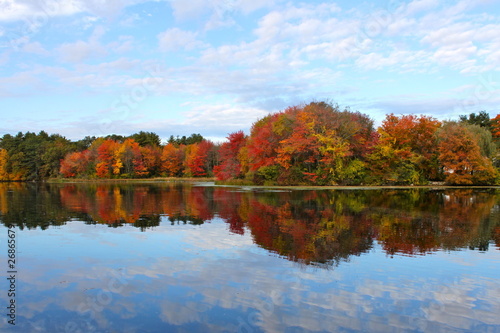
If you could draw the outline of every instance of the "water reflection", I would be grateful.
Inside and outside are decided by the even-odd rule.
[[[151,184],[66,184],[62,185],[2,183],[0,187],[0,200],[1,222],[29,229],[38,227],[45,229],[51,225],[63,225],[72,220],[81,220],[88,224],[103,224],[114,227],[129,225],[145,230],[158,226],[162,223],[200,225],[217,217],[223,219],[232,233],[243,235],[246,231],[250,232],[256,244],[293,261],[308,263],[337,263],[370,250],[375,242],[379,242],[387,254],[422,255],[440,250],[455,250],[467,247],[481,251],[488,251],[491,240],[500,248],[499,191],[494,189],[458,189],[436,190],[431,189],[286,191],[244,190],[232,188],[173,183]]]
[[[0,321],[0,332],[385,332],[500,332],[500,292],[498,288],[499,252],[499,194],[497,190],[414,190],[270,191],[167,183],[134,185],[76,184],[0,184],[0,219],[3,224],[17,225],[21,265],[18,288],[18,326],[13,328]],[[7,293],[0,293],[0,304],[8,304]],[[4,245],[6,235],[2,231],[0,241]]]

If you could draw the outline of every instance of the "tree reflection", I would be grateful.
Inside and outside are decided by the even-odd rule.
[[[440,250],[448,251],[468,248],[485,252],[494,243],[500,250],[500,209],[498,203],[500,191],[493,189],[383,189],[369,190],[267,191],[173,183],[149,184],[67,184],[60,185],[38,184],[0,183],[0,218],[2,223],[30,229],[39,227],[45,229],[52,225],[60,226],[72,220],[79,220],[89,224],[104,224],[113,227],[131,225],[145,231],[163,223],[173,225],[186,224],[201,225],[216,218],[226,222],[231,233],[242,235],[249,232],[256,244],[287,259],[308,264],[322,264],[333,265],[372,249],[377,242],[387,254],[422,255]]]
[[[34,229],[38,227],[44,230],[51,226],[60,226],[65,224],[70,213],[65,207],[61,206],[58,195],[48,190],[49,186],[42,183],[4,183],[0,182],[0,219],[1,223],[7,226],[12,225],[22,229]]]
[[[300,192],[281,193],[278,200],[269,195],[257,195],[250,199],[249,210],[245,221],[253,236],[256,243],[291,260],[307,263],[337,263],[342,260],[346,260],[352,255],[358,255],[369,250],[372,246],[372,241],[374,232],[371,223],[358,210],[361,202],[348,193],[344,193],[320,191],[304,194]]]

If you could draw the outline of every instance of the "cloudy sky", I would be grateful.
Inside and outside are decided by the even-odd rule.
[[[59,133],[71,139],[80,139],[87,135],[130,134],[143,130],[156,132],[162,137],[195,133],[217,140],[236,130],[248,130],[253,122],[267,113],[312,100],[328,100],[369,115],[378,123],[388,114],[428,114],[440,119],[457,119],[458,115],[485,110],[493,116],[500,112],[500,7],[497,0],[383,0],[379,1],[211,0],[109,0],[0,0],[0,134],[45,130],[50,133]]]

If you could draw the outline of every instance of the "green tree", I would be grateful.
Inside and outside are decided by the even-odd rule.
[[[136,133],[130,136],[129,138],[134,140],[136,142],[141,146],[143,147],[150,146],[160,146],[161,142],[160,138],[156,133],[152,132],[147,132],[141,131],[138,133]]]
[[[491,122],[490,118],[489,113],[483,110],[478,113],[480,114],[472,113],[468,115],[461,115],[459,116],[460,122],[478,126],[483,127],[491,131],[492,122]]]

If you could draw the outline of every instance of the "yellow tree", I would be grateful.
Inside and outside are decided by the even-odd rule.
[[[7,150],[0,148],[0,181],[6,181],[10,179],[9,174],[7,171],[8,154]]]

